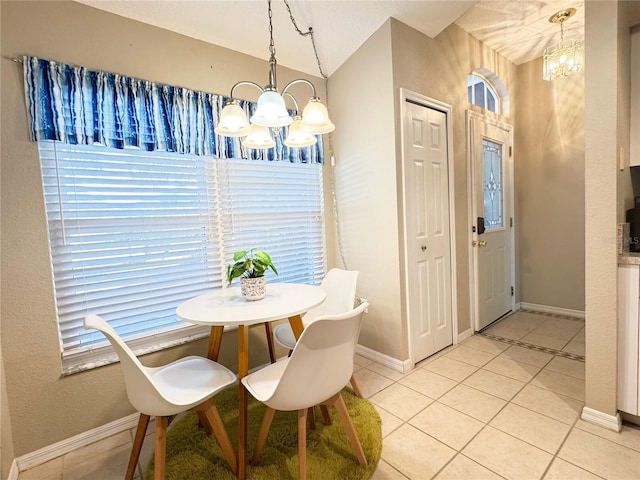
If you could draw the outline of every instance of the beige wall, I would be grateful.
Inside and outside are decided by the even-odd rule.
[[[518,93],[513,102],[517,126],[514,137],[514,160],[516,200],[516,214],[519,273],[519,301],[524,302],[584,311],[584,73],[575,74],[567,78],[550,82],[542,80],[542,57],[517,67]]]
[[[14,456],[12,429],[10,419],[8,400],[5,375],[1,351],[1,343],[0,345],[0,478],[4,479],[8,478],[9,473]]]
[[[358,294],[369,299],[371,304],[360,334],[360,344],[395,358],[403,360],[407,358],[406,333],[401,314],[396,182],[396,168],[394,128],[394,103],[391,64],[391,27],[389,20],[375,33],[329,79],[330,110],[337,129],[332,135],[335,152],[340,152],[336,157],[336,192],[338,200],[343,252],[348,268],[359,270]]]
[[[240,79],[266,80],[267,62],[71,2],[2,2],[1,6],[2,64],[2,165],[2,200],[1,303],[2,346],[15,454],[19,456],[133,413],[125,394],[119,365],[109,366],[60,379],[61,367],[37,147],[28,138],[21,67],[9,59],[26,54],[160,82],[224,94]],[[190,353],[206,354],[206,341],[200,341],[144,358],[147,364],[159,364]],[[251,334],[253,365],[266,361],[262,328],[253,328]],[[223,338],[222,362],[235,369],[236,336],[232,332]],[[279,67],[278,78],[283,85],[301,74]],[[324,92],[323,80],[307,76]],[[255,92],[250,89],[246,98],[255,99]],[[301,98],[309,94],[308,90],[301,90]]]

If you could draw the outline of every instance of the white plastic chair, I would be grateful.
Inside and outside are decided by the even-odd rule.
[[[306,313],[302,318],[303,324],[305,328],[319,316],[340,314],[350,311],[354,308],[358,275],[359,271],[350,271],[337,268],[330,269],[323,279],[320,286],[326,292],[326,298],[324,302],[314,309]],[[277,343],[286,348],[292,351],[296,343],[296,339],[289,323],[285,322],[276,326],[273,330],[273,337]],[[363,398],[363,395],[354,377],[352,377],[350,382],[356,394],[359,398]],[[267,339],[270,341],[269,337],[270,327],[267,327]],[[272,363],[276,360],[272,357]],[[270,353],[272,348],[270,345]]]
[[[262,451],[275,410],[298,411],[299,479],[306,479],[306,424],[307,410],[316,405],[334,405],[360,464],[366,465],[367,461],[340,392],[348,382],[353,372],[353,358],[363,315],[369,304],[365,302],[353,310],[337,315],[328,315],[318,317],[304,329],[290,357],[284,358],[242,378],[241,381],[250,393],[267,407],[258,436],[253,458],[253,464],[257,462]]]
[[[110,325],[103,319],[95,315],[88,315],[84,320],[84,329],[96,329],[102,332],[111,343],[117,354],[122,365],[127,393],[130,402],[140,413],[137,429],[125,479],[129,480],[133,478],[150,417],[155,416],[155,427],[154,480],[164,479],[165,474],[166,432],[170,417],[188,410],[193,410],[198,413],[201,424],[216,437],[233,472],[237,473],[237,464],[236,455],[218,412],[211,398],[220,391],[236,382],[237,378],[234,373],[222,365],[203,357],[189,356],[160,367],[145,367],[138,359]]]

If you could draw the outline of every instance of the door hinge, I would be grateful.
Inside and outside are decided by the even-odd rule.
[[[514,288],[515,287],[511,286],[511,296],[514,296]]]
[[[512,146],[509,146],[509,157],[512,157]]]
[[[513,219],[514,218],[510,217],[510,227],[513,227]]]

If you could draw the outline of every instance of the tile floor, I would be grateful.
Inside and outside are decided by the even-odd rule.
[[[432,478],[461,480],[522,479],[573,480],[591,479],[634,480],[640,478],[640,427],[625,423],[620,434],[580,421],[579,416],[584,403],[584,322],[564,317],[519,311],[495,324],[485,331],[420,363],[410,372],[402,374],[359,356],[355,358],[356,377],[365,396],[376,405],[382,419],[383,443],[382,457],[372,480],[427,480]],[[123,478],[134,431],[126,431],[21,473],[18,480],[118,480]],[[153,442],[145,442],[140,465],[146,465],[153,451]],[[136,479],[142,478],[141,466]]]

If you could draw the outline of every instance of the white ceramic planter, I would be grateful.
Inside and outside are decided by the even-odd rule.
[[[263,299],[265,295],[266,291],[266,277],[262,276],[262,277],[253,278],[241,277],[241,292],[244,298],[249,301],[254,301]]]

